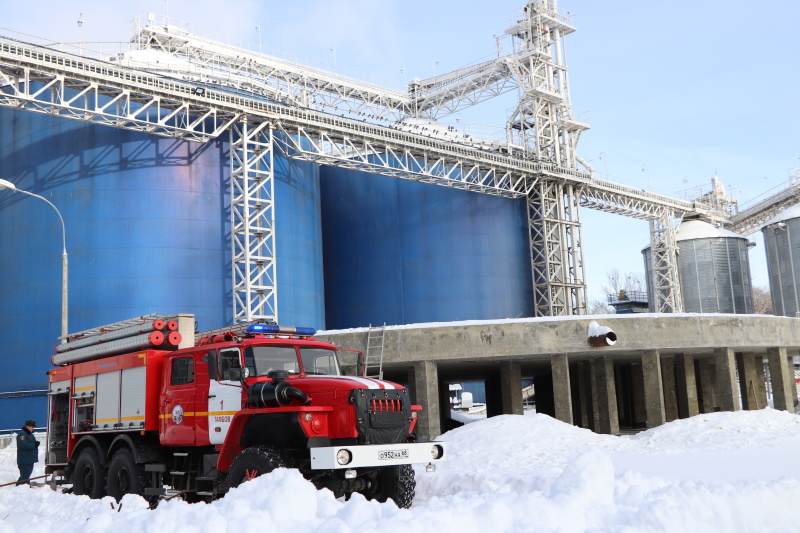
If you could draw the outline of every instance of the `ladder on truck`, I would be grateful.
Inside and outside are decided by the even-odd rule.
[[[386,322],[381,326],[374,327],[370,324],[368,330],[367,347],[365,357],[366,376],[372,378],[383,379],[383,369],[382,371],[384,348],[384,341]],[[377,368],[377,375],[370,370]]]

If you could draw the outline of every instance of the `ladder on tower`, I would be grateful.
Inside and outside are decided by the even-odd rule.
[[[386,323],[381,326],[374,327],[370,323],[368,333],[367,346],[365,358],[365,372],[368,377],[379,379],[383,379],[383,369],[382,371],[384,348],[384,342]],[[375,368],[377,368],[377,373],[373,373]]]

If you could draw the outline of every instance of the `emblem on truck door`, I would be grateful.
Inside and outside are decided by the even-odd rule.
[[[183,419],[184,413],[182,406],[178,405],[177,405],[173,408],[172,413],[172,419],[175,424],[179,424],[181,423]]]

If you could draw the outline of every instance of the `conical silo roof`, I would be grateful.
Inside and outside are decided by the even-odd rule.
[[[746,237],[721,227],[718,227],[702,220],[686,220],[680,224],[676,230],[676,241],[686,241],[695,239],[710,238],[737,238],[746,239]]]

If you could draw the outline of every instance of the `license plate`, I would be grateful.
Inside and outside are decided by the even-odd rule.
[[[403,449],[399,450],[391,450],[383,451],[379,453],[379,460],[407,459],[409,455],[408,449]]]

